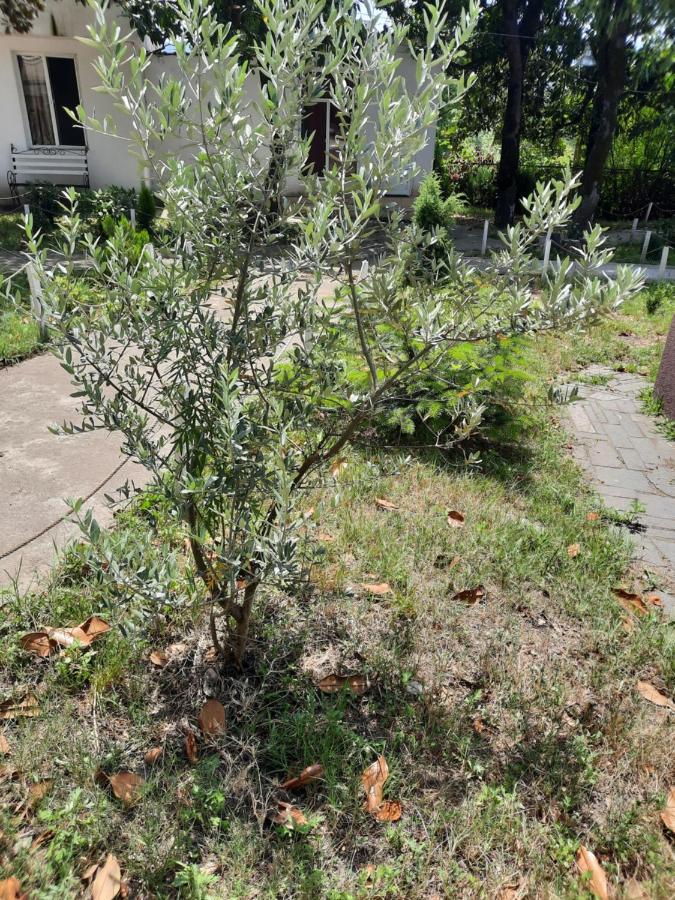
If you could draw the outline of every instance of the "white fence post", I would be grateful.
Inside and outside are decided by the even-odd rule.
[[[651,236],[651,231],[647,230],[645,234],[640,258],[640,262],[644,262],[646,258],[648,248]]]
[[[637,236],[638,221],[639,222],[637,217],[633,219],[631,234],[631,241],[635,243]]]
[[[30,209],[29,204],[24,204],[23,207],[24,213],[24,215],[27,219],[30,214]]]
[[[38,323],[39,331],[39,337],[41,342],[47,341],[48,333],[44,318],[44,309],[42,301],[42,294],[33,263],[28,263],[26,267],[27,276],[31,297],[31,309],[34,317]]]
[[[543,263],[542,269],[542,273],[546,272],[549,265],[552,238],[551,237],[551,229],[547,233],[545,241]]]
[[[653,205],[653,202],[649,202],[644,220],[646,224],[649,219],[649,217],[651,213]]]
[[[665,277],[665,271],[666,269],[669,251],[669,246],[665,245],[662,249],[662,252],[658,272],[658,279],[662,281]]]
[[[487,245],[489,225],[489,220],[485,219],[484,223],[482,240],[481,249],[481,255],[485,256],[487,252]]]
[[[129,209],[130,217],[130,221],[132,226],[135,231],[136,227],[136,211],[133,207]]]

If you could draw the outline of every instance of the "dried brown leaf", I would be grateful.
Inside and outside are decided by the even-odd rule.
[[[647,604],[655,606],[659,608],[663,606],[661,597],[657,594],[652,593],[644,596],[644,600]]]
[[[487,594],[483,585],[478,585],[477,587],[460,591],[452,596],[452,600],[466,603],[469,605],[474,605],[484,599]]]
[[[629,612],[635,613],[642,615],[647,613],[648,609],[641,596],[635,593],[630,592],[622,588],[613,588],[612,591],[617,598],[622,607]]]
[[[165,667],[168,663],[170,658],[167,652],[163,650],[155,650],[150,653],[149,658],[152,663],[156,666],[161,668]]]
[[[185,754],[188,760],[193,765],[197,763],[199,757],[197,743],[195,735],[190,729],[185,732],[184,745]]]
[[[317,540],[322,542],[331,543],[335,541],[334,536],[327,532],[319,531],[316,535]]]
[[[330,468],[330,473],[333,478],[336,478],[340,473],[340,472],[348,466],[348,463],[346,459],[340,456],[333,464]]]
[[[586,521],[593,522],[599,520],[600,516],[599,513],[595,512],[589,512],[586,517]]]
[[[363,583],[359,585],[359,587],[372,595],[381,596],[392,593],[392,589],[388,583],[377,583],[373,584]]]
[[[368,678],[364,675],[339,676],[334,674],[330,674],[319,681],[318,686],[321,691],[327,693],[336,693],[346,686],[354,693],[358,695],[364,694],[370,686]]]
[[[271,818],[273,822],[291,829],[303,825],[307,825],[307,819],[299,808],[290,803],[282,801],[278,801],[276,814]]]
[[[9,743],[4,735],[0,733],[0,754],[5,755],[9,755],[10,751]]]
[[[604,872],[593,852],[582,845],[579,848],[576,855],[576,863],[578,871],[583,875],[590,872],[590,879],[586,882],[590,891],[600,900],[609,900],[609,894],[607,880]]]
[[[675,834],[675,787],[671,787],[668,793],[664,809],[660,812],[660,816],[666,828]]]
[[[305,768],[297,777],[291,778],[280,784],[280,788],[286,790],[295,790],[321,778],[324,773],[324,767],[320,764],[315,764]]]
[[[11,719],[21,717],[31,717],[39,715],[40,711],[38,701],[31,693],[18,700],[10,699],[0,703],[0,719]]]
[[[21,889],[19,881],[14,877],[0,880],[0,900],[23,900],[27,895],[21,893]]]
[[[97,640],[109,631],[111,627],[105,620],[95,615],[91,616],[83,623],[76,630],[84,634],[87,643],[91,643]]]
[[[398,510],[400,507],[385,498],[379,497],[375,499],[375,503],[378,508],[385,511],[391,511]]]
[[[45,780],[31,784],[28,789],[27,804],[30,808],[37,806],[40,802],[50,791],[53,785],[53,780]]]
[[[158,746],[150,749],[145,753],[144,758],[144,762],[148,765],[153,765],[159,760],[163,753],[163,747]]]
[[[96,875],[91,886],[92,900],[113,900],[120,892],[122,884],[121,881],[121,872],[119,864],[117,860],[112,854],[108,854],[104,864],[97,869]]]
[[[42,658],[48,658],[57,647],[56,643],[52,640],[46,631],[37,631],[39,632],[28,633],[22,636],[19,641],[22,648],[27,651]]]
[[[222,703],[214,699],[208,699],[201,709],[198,716],[198,722],[202,733],[206,736],[213,736],[221,734],[225,731],[225,710]]]
[[[108,781],[115,796],[126,806],[132,806],[139,798],[141,789],[144,783],[143,778],[131,772],[122,771],[114,774],[108,777]]]
[[[449,526],[457,528],[462,528],[465,524],[465,516],[461,512],[454,510],[450,510],[447,515],[447,522]]]
[[[580,544],[576,543],[572,543],[574,544],[569,545],[567,549],[567,553],[570,558],[574,558],[578,556],[580,552]]]
[[[638,680],[637,687],[638,692],[647,700],[655,705],[673,710],[675,710],[675,704],[673,700],[663,694],[648,682]]]
[[[365,807],[371,814],[375,814],[382,803],[383,786],[388,778],[389,774],[388,766],[384,756],[380,755],[377,760],[367,767],[362,774],[362,782],[366,795],[366,800]]]
[[[402,807],[400,801],[390,800],[384,800],[374,814],[376,819],[383,822],[391,822],[398,821],[402,815]]]

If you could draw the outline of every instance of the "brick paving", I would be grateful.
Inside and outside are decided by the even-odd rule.
[[[645,379],[637,375],[618,373],[600,366],[592,366],[584,375],[603,375],[611,378],[606,385],[579,384],[579,399],[568,407],[568,427],[575,439],[572,453],[588,474],[594,487],[608,505],[626,512],[636,500],[644,510],[634,516],[641,528],[634,535],[636,555],[648,568],[657,570],[672,584],[675,577],[675,445],[659,432],[652,418],[641,411],[639,393],[646,385]],[[664,596],[664,604],[671,615],[675,615],[675,599]]]

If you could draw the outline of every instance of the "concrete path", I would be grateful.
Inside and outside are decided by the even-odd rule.
[[[68,510],[64,498],[92,496],[87,505],[102,524],[108,524],[113,516],[104,498],[105,493],[112,494],[129,478],[138,479],[144,474],[129,463],[125,464],[117,441],[105,431],[69,436],[57,436],[47,430],[49,426],[67,421],[78,421],[77,401],[69,395],[72,389],[69,377],[50,353],[0,370],[0,587],[18,575],[20,587],[27,588],[37,574],[48,570],[54,558],[55,546],[61,546],[78,531],[75,525],[61,521]]]
[[[637,501],[644,510],[634,517],[641,527],[635,534],[636,555],[647,567],[659,570],[670,583],[675,576],[675,445],[659,432],[652,417],[642,413],[639,394],[646,384],[645,379],[637,375],[618,373],[600,366],[593,366],[583,374],[609,376],[607,385],[579,385],[580,399],[568,407],[568,425],[575,438],[574,456],[590,476],[593,485],[609,506],[626,511]]]

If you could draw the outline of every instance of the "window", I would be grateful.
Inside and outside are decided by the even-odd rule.
[[[65,112],[65,108],[74,109],[80,102],[74,59],[66,57],[47,57],[19,54],[18,63],[32,146],[44,145],[85,146],[85,131],[75,124]]]
[[[339,159],[341,142],[340,127],[340,117],[335,107],[327,100],[320,100],[314,104],[305,108],[303,114],[301,128],[302,139],[310,138],[310,144],[307,162],[307,170],[321,177],[331,165],[337,163]]]

